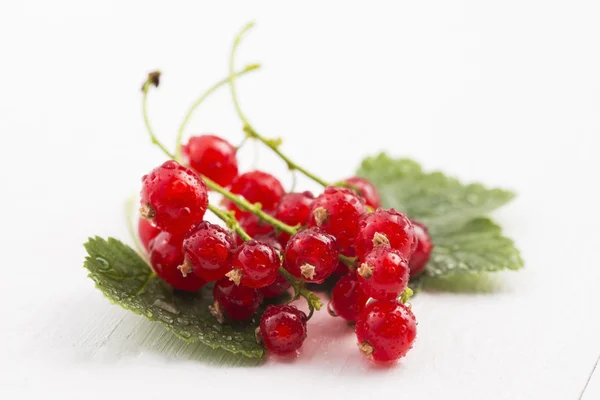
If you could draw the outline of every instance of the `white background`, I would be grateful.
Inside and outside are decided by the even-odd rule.
[[[600,164],[600,4],[596,1],[525,1],[273,2],[40,1],[0,2],[0,211],[1,275],[0,282],[0,398],[167,398],[307,398],[346,398],[543,399],[578,399],[582,394],[585,399],[600,399],[600,367],[592,374],[600,354],[599,180]],[[495,274],[491,293],[454,294],[444,293],[420,294],[412,303],[420,325],[416,347],[395,369],[377,369],[360,359],[350,327],[321,313],[312,324],[304,351],[294,363],[270,360],[260,368],[216,367],[193,358],[198,346],[185,346],[160,327],[109,304],[85,276],[83,243],[89,235],[114,236],[128,241],[123,212],[124,199],[139,190],[140,177],[164,159],[146,137],[141,118],[139,88],[147,72],[160,67],[164,74],[160,89],[150,95],[151,118],[162,139],[172,147],[175,132],[188,105],[203,89],[226,75],[228,53],[234,33],[252,18],[259,24],[242,46],[238,63],[261,61],[265,69],[239,81],[242,105],[260,132],[285,138],[284,151],[330,181],[351,175],[362,158],[384,149],[392,155],[416,158],[428,169],[441,169],[466,181],[479,181],[517,191],[518,199],[494,215],[521,249],[527,266],[522,272]],[[190,133],[214,132],[236,142],[243,138],[226,89],[213,97],[193,119]],[[291,182],[282,164],[264,149],[259,151],[258,165]],[[240,155],[245,168],[252,166],[254,149],[250,146]]]

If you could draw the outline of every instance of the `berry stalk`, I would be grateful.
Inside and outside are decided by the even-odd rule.
[[[160,80],[161,71],[154,71],[149,73],[147,79],[143,84],[141,89],[143,94],[142,103],[142,107],[144,122],[148,132],[151,138],[152,143],[158,146],[169,158],[174,159],[175,157],[158,139],[154,133],[151,127],[149,120],[147,109],[147,101],[148,93],[150,86],[158,87]]]
[[[291,235],[295,234],[299,228],[290,226],[262,211],[260,207],[245,200],[219,185],[215,182],[204,176],[202,178],[207,186],[211,189],[220,194],[244,210],[250,212],[276,228]]]
[[[238,34],[235,38],[230,55],[229,66],[229,82],[233,101],[236,112],[243,124],[243,129],[247,137],[258,140],[274,151],[287,165],[289,170],[293,171],[297,170],[314,181],[325,187],[329,185],[327,182],[294,162],[279,149],[281,143],[281,139],[270,139],[266,138],[260,134],[254,129],[241,109],[238,98],[235,81],[236,75],[234,71],[235,63],[235,54],[244,34],[254,26],[254,22],[249,22]]]
[[[260,206],[251,203],[231,192],[205,176],[202,176],[203,181],[208,187],[231,201],[239,207],[257,216],[277,229],[290,235],[294,234],[298,231],[299,227],[295,226],[290,226],[266,213],[261,210]],[[160,73],[157,71],[149,74],[147,79],[142,87],[143,95],[143,109],[145,125],[150,136],[153,144],[157,145],[170,159],[176,160],[176,156],[170,153],[155,135],[150,123],[146,106],[148,90],[151,85],[158,86]],[[356,265],[356,258],[352,257],[348,257],[340,254],[339,259],[347,265],[350,269],[354,269]],[[216,209],[223,215],[221,210],[211,206],[211,210]],[[229,76],[229,82],[233,78],[236,74]],[[215,213],[219,217],[221,216]]]
[[[231,76],[229,76],[216,83],[205,91],[190,107],[180,126],[177,137],[176,146],[175,159],[180,162],[182,158],[182,145],[181,145],[185,129],[194,112],[204,101],[208,97],[220,87],[230,82]],[[249,72],[256,70],[260,68],[260,64],[251,64],[239,71],[234,73],[234,77],[239,77]]]
[[[307,301],[310,312],[308,318],[309,320],[315,309],[319,311],[322,306],[322,303],[319,298],[311,291],[305,288],[303,282],[292,275],[282,267],[280,267],[279,272],[291,285],[294,289],[295,295],[293,301],[303,296]],[[228,228],[236,232],[244,241],[248,241],[252,239],[240,225],[233,215],[213,205],[209,204],[208,209],[226,224]]]

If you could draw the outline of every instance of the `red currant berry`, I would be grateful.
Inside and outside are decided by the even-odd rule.
[[[356,321],[358,314],[366,304],[369,298],[361,289],[355,273],[351,273],[340,278],[333,288],[329,305],[330,312],[335,316],[339,316],[348,321]]]
[[[254,236],[254,239],[269,246],[274,248],[277,252],[282,253],[282,247],[278,240],[275,238],[275,234],[276,233],[272,232],[268,234],[263,234]]]
[[[357,271],[358,279],[365,294],[378,300],[395,300],[405,289],[408,283],[409,277],[409,269],[407,261],[402,257],[401,253],[394,249],[387,247],[379,246],[375,248],[364,258]]]
[[[182,166],[171,159],[142,178],[141,205],[141,216],[149,220],[160,229],[174,233],[184,233],[197,224],[201,222],[208,206],[208,198],[206,186],[199,176],[191,170]]]
[[[286,280],[284,276],[280,274],[278,274],[274,282],[271,284],[260,289],[259,289],[262,293],[265,298],[275,298],[280,296],[286,292],[291,287],[290,283]]]
[[[248,318],[254,314],[262,302],[263,297],[260,291],[241,285],[237,285],[227,278],[223,278],[215,282],[213,289],[213,295],[215,302],[211,309],[211,313],[216,317],[219,322],[223,322],[225,315],[233,320],[242,320]]]
[[[425,225],[413,220],[412,223],[414,227],[415,234],[417,241],[417,246],[410,259],[409,264],[411,276],[415,276],[422,272],[425,268],[429,259],[434,246],[433,245],[431,237]]]
[[[271,284],[260,289],[259,289],[262,293],[265,298],[274,298],[278,297],[283,294],[288,290],[291,285],[285,278],[282,274],[277,274],[275,281]],[[282,246],[275,237],[273,231],[271,234],[265,235],[259,235],[254,237],[254,239],[269,246],[274,248],[278,253],[282,253]]]
[[[291,237],[285,249],[285,259],[284,268],[294,276],[303,279],[308,282],[319,283],[326,279],[336,268],[338,264],[338,253],[335,238],[316,227],[301,230]]]
[[[267,235],[274,231],[274,227],[268,223],[262,220],[254,214],[250,213],[243,213],[239,218],[239,224],[249,236],[253,237]]]
[[[211,135],[192,136],[183,148],[183,152],[189,162],[190,167],[200,174],[204,175],[215,182],[224,187],[229,186],[238,173],[238,168],[236,156],[236,148],[225,140],[217,136]]]
[[[195,275],[191,275],[184,277],[178,269],[178,266],[182,264],[184,257],[182,247],[183,239],[183,235],[179,234],[173,234],[163,231],[156,236],[150,243],[149,247],[150,249],[149,257],[152,266],[157,275],[170,285],[177,289],[194,292],[201,288],[206,282]]]
[[[355,248],[357,256],[362,259],[375,247],[382,245],[387,245],[399,251],[406,259],[410,258],[416,244],[414,229],[412,224],[406,215],[393,209],[386,210],[380,209],[366,215],[358,222],[358,234],[355,241]]]
[[[359,198],[352,190],[346,188],[332,187],[327,187],[323,193],[314,201],[307,223],[309,227],[315,226],[319,227],[336,238],[339,249],[344,255],[350,252],[358,231],[358,222],[360,218],[366,211],[363,199]]]
[[[357,336],[359,349],[366,357],[375,361],[388,362],[397,360],[404,356],[411,349],[416,336],[416,330],[417,322],[411,310],[401,303],[394,301],[377,301],[367,305],[360,313],[357,320],[355,331]]]
[[[256,240],[250,240],[239,247],[234,256],[233,263],[234,269],[226,274],[236,285],[241,284],[250,288],[261,288],[272,284],[276,279],[281,262],[278,252],[272,247]]]
[[[345,180],[345,182],[351,185],[358,190],[359,194],[365,199],[367,205],[375,210],[381,207],[380,196],[375,186],[368,180],[364,178],[358,177],[352,177]]]
[[[286,193],[281,199],[274,213],[275,218],[291,226],[301,225],[302,226],[306,224],[314,199],[314,195],[308,191],[300,193]],[[284,247],[290,237],[290,235],[282,231],[278,236],[280,242]]]
[[[230,232],[220,226],[204,221],[185,235],[183,246],[185,257],[185,261],[179,268],[183,276],[193,273],[206,281],[214,281],[223,277],[227,272],[231,270],[232,257],[235,249],[235,242]]]
[[[307,317],[305,313],[299,310],[294,305],[269,305],[261,318],[259,330],[260,336],[266,348],[273,353],[281,355],[299,350],[307,336]]]
[[[284,194],[284,190],[279,180],[270,174],[260,171],[251,171],[238,176],[233,181],[229,190],[235,194],[240,195],[246,199],[249,203],[260,203],[262,207],[263,211],[273,210]],[[236,212],[236,215],[243,214],[236,205],[229,200],[225,199],[223,203],[227,208]]]
[[[140,240],[141,244],[142,244],[146,251],[149,251],[149,244],[161,231],[150,223],[149,221],[143,218],[139,218],[138,225],[138,233]]]

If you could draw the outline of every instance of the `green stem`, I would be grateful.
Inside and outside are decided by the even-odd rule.
[[[151,85],[158,86],[158,79],[160,75],[160,71],[156,71],[149,74],[147,79],[144,83],[142,87],[143,96],[142,103],[143,116],[145,125],[149,134],[151,138],[152,143],[158,146],[169,158],[174,159],[174,155],[168,151],[162,143],[158,140],[151,127],[149,120],[147,109],[147,100],[149,88]]]
[[[356,268],[357,261],[357,257],[352,257],[346,256],[342,254],[338,254],[338,259],[346,265],[350,271],[354,271]]]
[[[191,117],[195,111],[204,101],[208,97],[220,87],[227,84],[230,80],[230,77],[228,76],[215,84],[205,91],[190,107],[180,126],[177,137],[175,159],[180,162],[182,158],[181,144],[183,139],[184,132]],[[236,78],[244,75],[249,72],[256,70],[260,68],[260,64],[252,64],[247,66],[243,69],[233,74]]]
[[[289,170],[296,170],[323,186],[330,185],[324,180],[295,163],[291,159],[281,152],[279,148],[281,141],[266,138],[260,134],[254,129],[241,109],[238,98],[235,81],[236,75],[234,71],[235,63],[235,54],[244,34],[254,26],[254,22],[249,22],[238,34],[235,38],[230,55],[229,64],[229,80],[232,97],[235,109],[244,126],[243,129],[247,136],[259,140],[274,151],[287,165]]]
[[[231,192],[205,176],[201,176],[205,183],[209,188],[222,195],[227,199],[231,201],[239,207],[256,215],[261,219],[278,229],[291,235],[295,234],[299,228],[288,225],[281,221],[262,211],[260,207],[247,201]]]
[[[315,308],[320,309],[321,305],[320,301],[316,295],[311,291],[305,288],[303,281],[296,278],[281,266],[279,271],[294,289],[295,293],[294,299],[298,299],[300,297],[304,297],[309,305],[310,312],[308,318],[312,317]],[[252,239],[239,224],[233,215],[229,212],[223,210],[213,205],[209,204],[208,206],[209,210],[225,223],[228,227],[237,233],[244,241],[248,241]]]
[[[252,239],[239,224],[237,220],[230,213],[219,208],[209,203],[208,209],[220,219],[226,223],[227,227],[236,232],[244,241],[248,241]]]

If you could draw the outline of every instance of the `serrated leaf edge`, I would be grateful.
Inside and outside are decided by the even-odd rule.
[[[94,282],[95,286],[102,294],[106,298],[111,302],[111,304],[117,305],[124,309],[141,316],[152,322],[158,322],[171,332],[176,336],[189,344],[196,342],[200,342],[213,349],[221,349],[229,352],[233,354],[242,354],[247,357],[261,359],[264,355],[264,349],[253,351],[247,351],[243,350],[237,351],[217,345],[197,337],[185,338],[187,337],[182,336],[158,318],[150,317],[121,303],[113,298],[102,290],[101,285],[97,281],[93,279],[93,273],[88,263],[91,262],[92,256],[88,254],[85,258],[83,266],[89,271],[88,277]],[[93,238],[88,238],[88,240],[84,245],[87,252],[90,241],[95,240],[104,241],[105,243],[110,244],[110,240],[117,240],[113,238],[106,239],[96,236]],[[154,273],[151,273],[141,289],[145,288],[151,279],[158,279]],[[144,260],[140,258],[140,260],[146,264]],[[130,298],[133,296],[129,296],[126,298]]]

